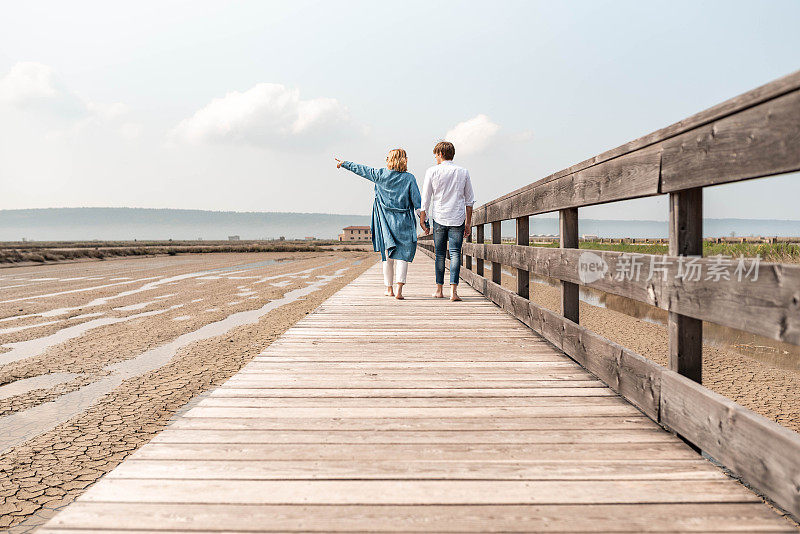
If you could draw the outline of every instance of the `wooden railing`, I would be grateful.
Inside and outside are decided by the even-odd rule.
[[[751,259],[742,264],[751,272],[736,274],[737,260],[732,258],[727,277],[706,277],[709,270],[719,274],[724,258],[702,257],[702,207],[703,187],[800,170],[800,70],[691,117],[568,168],[487,203],[474,211],[475,241],[464,243],[463,279],[589,370],[654,420],[714,458],[796,517],[800,517],[800,436],[700,385],[702,378],[702,321],[712,322],[789,343],[800,344],[800,266],[760,262],[756,278]],[[669,194],[669,255],[663,256],[614,252],[578,249],[578,207],[664,194]],[[668,310],[669,364],[667,369],[579,325],[579,284]],[[558,211],[560,222],[560,249],[529,246],[530,216]],[[561,313],[555,313],[529,300],[528,272],[561,280]],[[516,244],[500,244],[501,221],[516,219]],[[517,268],[517,290],[513,291],[501,287],[502,265]],[[595,280],[580,275],[581,264],[606,271]],[[625,270],[638,261],[644,276],[634,278]],[[419,247],[431,255],[434,249],[429,238],[420,239]],[[700,279],[686,276],[687,263],[702,272]],[[485,224],[491,224],[492,244],[485,244]],[[492,262],[491,281],[484,276],[484,262]],[[655,276],[646,275],[653,265],[659,266]]]

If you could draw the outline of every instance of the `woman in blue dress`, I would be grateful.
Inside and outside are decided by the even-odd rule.
[[[381,253],[386,295],[403,300],[402,288],[405,283],[408,264],[415,257],[417,238],[416,228],[418,211],[421,206],[421,197],[414,174],[407,172],[407,155],[404,149],[395,149],[390,151],[386,159],[388,167],[378,169],[337,159],[337,168],[344,168],[375,183],[375,200],[373,205],[371,225],[372,239],[374,250]],[[392,290],[395,281],[397,285],[396,291]]]

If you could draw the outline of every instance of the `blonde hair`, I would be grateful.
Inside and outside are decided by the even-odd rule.
[[[391,170],[402,172],[407,172],[407,155],[405,149],[398,148],[390,151],[387,157],[387,167]]]

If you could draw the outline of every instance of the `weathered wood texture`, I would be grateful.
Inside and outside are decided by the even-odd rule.
[[[788,343],[800,344],[800,266],[762,262],[758,266],[757,278],[751,259],[744,260],[740,269],[739,259],[712,257],[698,259],[602,251],[465,243],[464,248],[467,254],[513,267],[526,269],[536,274],[580,284],[606,292],[638,300],[669,311],[750,332]],[[604,273],[595,280],[581,280],[580,269],[592,264],[601,266]],[[709,273],[721,267],[727,268],[728,276],[706,278]],[[701,275],[699,279],[686,274],[699,271]]]
[[[428,297],[434,279],[427,240],[421,240],[419,259],[411,265],[403,303],[382,295],[380,268],[374,266],[283,335],[227,382],[211,392],[49,522],[40,532],[165,531],[325,531],[460,531],[698,531],[791,531],[792,527],[749,492],[614,393],[560,351],[466,286],[461,291],[464,302],[452,303]],[[563,346],[585,345],[587,366],[593,367],[623,392],[639,384],[602,358],[613,358],[642,376],[655,371],[622,350],[596,358],[592,339],[572,330],[549,335]],[[657,392],[641,393],[652,413]],[[464,268],[465,277],[478,277]]]
[[[669,255],[674,256],[685,256],[702,257],[703,249],[702,217],[703,207],[703,188],[694,188],[670,193],[669,230]],[[702,384],[702,320],[670,311],[668,315],[669,357],[669,369]]]
[[[626,199],[800,170],[800,70],[686,119],[577,164],[500,197],[476,209],[472,218],[475,225],[574,207]]]
[[[485,243],[485,224],[481,224],[476,226],[476,240],[475,242],[481,245]],[[480,276],[484,276],[484,260],[481,258],[476,258],[476,273]]]
[[[522,246],[528,246],[530,243],[530,221],[528,216],[524,216],[516,219],[516,244]],[[530,279],[529,271],[522,269],[517,269],[516,275],[517,281],[517,294],[524,298],[529,298],[529,293],[530,289],[529,285]]]
[[[501,244],[502,242],[501,224],[499,221],[491,223],[492,235],[492,244]],[[496,283],[500,283],[502,274],[501,264],[496,262],[492,262],[491,269],[492,267],[492,280]]]
[[[560,249],[568,248],[577,249],[579,245],[578,232],[578,208],[568,208],[560,210],[559,215],[559,225]],[[579,285],[568,281],[561,281],[561,314],[566,318],[576,323],[579,323]]]
[[[653,420],[679,433],[682,437],[711,455],[796,517],[800,517],[800,462],[800,435],[789,430],[695,383],[691,379],[673,372],[559,315],[541,307],[486,279],[468,272],[461,275],[467,282],[502,308],[541,335],[635,405]],[[733,438],[738,429],[742,432]]]

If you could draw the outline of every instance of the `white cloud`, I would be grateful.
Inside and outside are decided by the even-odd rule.
[[[302,100],[298,90],[272,83],[260,83],[245,92],[234,91],[215,99],[179,124],[173,131],[173,137],[190,142],[228,143],[260,146],[301,144],[315,142],[352,133],[357,128],[352,122],[346,109],[336,99],[324,98]]]
[[[51,68],[43,64],[31,62],[18,62],[0,81],[0,100],[13,104],[22,104],[39,99],[48,99],[56,97],[61,91],[56,88],[55,75]]]
[[[55,138],[75,135],[86,130],[110,127],[124,138],[130,139],[138,136],[141,129],[139,125],[129,122],[123,122],[129,111],[128,106],[122,103],[102,103],[85,100],[63,86],[59,81],[54,69],[47,65],[34,62],[17,62],[0,81],[0,104],[4,104],[20,110],[26,113],[35,112],[45,120],[44,124],[49,130],[44,133],[46,138]]]
[[[78,116],[86,112],[86,106],[81,100],[60,85],[53,69],[46,65],[34,62],[17,62],[7,74],[0,79],[0,102],[21,109],[35,109],[59,116],[70,117]]]
[[[488,147],[500,129],[499,125],[493,122],[484,114],[480,114],[468,120],[460,123],[459,123],[445,134],[445,139],[453,143],[456,148],[456,153],[465,154],[476,153],[481,151]]]

